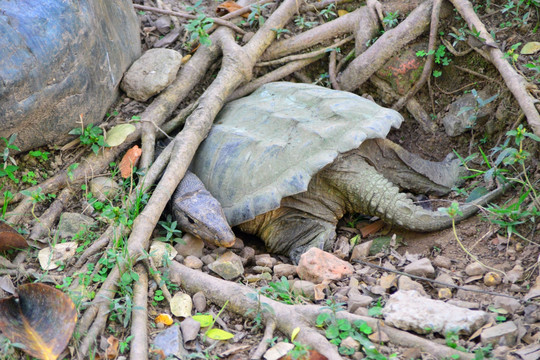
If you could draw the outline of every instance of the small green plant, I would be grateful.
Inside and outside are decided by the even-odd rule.
[[[250,300],[258,302],[256,308],[251,308],[246,312],[246,316],[252,313],[256,313],[253,320],[254,326],[252,327],[253,331],[263,328],[263,318],[265,313],[274,314],[274,309],[268,304],[262,301],[261,299],[263,295],[263,289],[258,289],[256,293],[249,293],[246,295]]]
[[[296,341],[291,341],[294,346],[294,347],[287,355],[291,357],[293,359],[303,359],[308,357],[309,351],[311,348],[308,346]]]
[[[73,175],[74,170],[78,168],[79,164],[80,163],[74,163],[70,165],[69,166],[67,169],[67,174],[68,178],[72,181],[74,177],[74,173]]]
[[[213,26],[214,22],[213,19],[209,18],[203,13],[199,13],[196,19],[189,20],[187,24],[184,25],[185,29],[190,33],[190,41],[193,42],[198,39],[201,45],[206,46],[211,46],[212,42],[208,33],[206,32]]]
[[[291,32],[287,29],[282,29],[272,28],[271,30],[275,32],[276,34],[276,38],[279,39],[280,39],[281,35],[284,34],[289,33]]]
[[[519,57],[519,52],[518,54],[517,49],[521,46],[521,42],[518,42],[510,47],[510,49],[505,52],[502,58],[509,59],[511,63],[514,67]]]
[[[538,59],[526,64],[523,66],[534,71],[532,78],[533,82],[535,80],[540,80],[540,56]]]
[[[74,135],[79,135],[80,142],[84,145],[89,146],[96,155],[98,154],[100,148],[109,147],[106,143],[103,135],[103,131],[100,127],[90,124],[85,127],[82,122],[82,116],[81,119],[81,127],[75,128],[68,133]]]
[[[11,342],[8,338],[4,336],[0,336],[0,360],[13,360],[21,358],[16,354],[16,349],[24,349],[25,347],[23,344],[19,343],[15,343]]]
[[[162,290],[159,289],[154,292],[154,296],[152,304],[153,306],[157,306],[157,304],[165,299],[164,295]]]
[[[343,355],[352,355],[356,350],[347,347],[341,346],[341,342],[348,337],[352,338],[362,345],[364,353],[366,354],[366,359],[382,360],[386,360],[386,357],[379,353],[379,352],[367,336],[373,332],[373,331],[365,321],[356,320],[351,324],[346,318],[337,318],[337,312],[342,310],[343,303],[338,303],[333,299],[329,299],[324,309],[331,310],[328,312],[324,312],[319,315],[316,320],[316,326],[324,329],[326,338],[333,344],[338,346],[338,351]]]
[[[381,299],[379,298],[374,306],[370,307],[368,310],[368,315],[372,317],[381,317],[382,315],[383,305],[382,307]]]
[[[279,282],[269,282],[267,286],[261,288],[261,292],[266,296],[272,299],[288,304],[298,304],[302,302],[302,298],[293,294],[290,284],[288,280],[285,276],[282,276]]]
[[[4,201],[2,208],[2,214],[1,218],[4,219],[6,214],[9,203],[14,197],[13,193],[7,190],[8,191],[4,191],[3,195]]]
[[[478,118],[481,109],[487,105],[495,100],[498,97],[498,93],[492,96],[485,100],[481,98],[475,89],[472,89],[471,92],[475,100],[474,106],[465,106],[461,108],[457,114],[458,117],[465,112],[470,112],[468,119],[469,127],[474,127]]]
[[[463,347],[458,344],[459,339],[459,335],[457,333],[453,332],[449,332],[445,334],[445,337],[446,345],[451,348],[460,351],[466,352],[467,350]]]
[[[28,171],[27,173],[22,176],[22,181],[23,183],[27,183],[31,185],[35,185],[37,184],[37,180],[36,179],[37,175],[32,171]]]
[[[335,4],[331,3],[333,4],[328,5],[325,9],[321,10],[320,14],[324,19],[329,20],[333,18],[337,17],[337,15],[334,10],[335,10]]]
[[[416,56],[421,57],[425,57],[430,55],[434,55],[434,62],[442,66],[448,66],[452,60],[446,56],[446,50],[447,50],[445,45],[440,45],[437,49],[436,51],[431,51],[425,52],[427,51],[421,50],[416,52]],[[440,77],[443,73],[439,70],[434,70],[432,74],[435,77]]]
[[[10,154],[10,150],[21,151],[14,143],[18,134],[13,134],[7,139],[4,137],[0,137],[4,141],[5,147],[2,154],[3,161],[3,165],[0,169],[0,177],[6,176],[14,182],[17,183],[20,181],[13,174],[19,169],[15,160]]]
[[[54,194],[44,194],[43,195],[42,190],[39,186],[38,188],[32,191],[26,190],[19,191],[24,195],[27,196],[31,199],[32,203],[31,213],[35,219],[38,219],[34,212],[35,210],[35,206],[39,203],[44,202],[44,201],[53,199],[57,196]]]
[[[132,340],[134,336],[132,334],[125,339],[119,342],[119,351],[122,355],[123,354],[130,348],[130,345],[129,345]]]
[[[50,152],[37,150],[35,151],[30,151],[29,154],[31,156],[38,159],[41,162],[47,161],[50,154]]]
[[[319,23],[315,22],[306,21],[304,16],[297,15],[294,20],[295,25],[300,29],[302,30],[311,28],[317,25]]]
[[[397,25],[399,21],[398,18],[399,14],[396,10],[396,12],[388,12],[384,18],[383,19],[383,23],[385,27],[387,30],[392,28],[396,26]]]
[[[265,20],[265,19],[262,15],[262,11],[267,7],[271,5],[271,3],[267,3],[262,5],[256,4],[249,5],[251,10],[248,16],[247,21],[251,27],[257,25],[260,27],[264,24]]]
[[[177,228],[177,221],[173,221],[171,215],[167,215],[166,221],[159,221],[158,224],[161,225],[166,232],[165,236],[158,238],[158,240],[169,243],[184,243],[181,237],[182,231]]]

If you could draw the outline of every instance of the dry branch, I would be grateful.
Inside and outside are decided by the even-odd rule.
[[[535,134],[540,136],[540,115],[538,110],[534,104],[540,101],[536,99],[527,91],[537,87],[528,82],[520,75],[516,71],[504,57],[504,55],[498,47],[494,46],[484,46],[484,52],[489,53],[489,60],[497,69],[505,81],[506,84],[518,102]],[[485,39],[486,43],[491,41],[492,38],[475,12],[470,2],[466,0],[450,0],[455,7],[467,23],[470,29],[479,32],[481,38]]]

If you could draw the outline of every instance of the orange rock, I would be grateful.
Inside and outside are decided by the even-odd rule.
[[[349,263],[340,259],[333,255],[317,248],[312,248],[305,252],[301,257],[297,270],[298,274],[301,279],[316,283],[320,283],[326,280],[339,280],[353,273],[353,266]]]

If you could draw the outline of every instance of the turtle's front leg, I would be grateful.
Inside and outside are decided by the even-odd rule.
[[[241,230],[255,235],[261,238],[264,242],[269,252],[288,255],[296,265],[300,259],[300,256],[310,248],[315,247],[325,250],[331,249],[334,240],[336,236],[335,229],[336,224],[320,219],[300,210],[286,207],[281,208],[259,216],[252,220],[239,226]]]

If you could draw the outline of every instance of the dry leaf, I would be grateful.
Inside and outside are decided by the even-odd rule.
[[[123,143],[128,136],[136,130],[135,126],[131,124],[120,124],[115,126],[108,131],[106,135],[105,142],[111,147],[117,146]]]
[[[169,326],[173,324],[173,320],[171,316],[163,313],[163,314],[158,315],[155,319],[155,322],[156,324],[161,323],[167,326]]]
[[[367,225],[363,226],[359,229],[363,238],[365,238],[370,235],[377,232],[384,226],[384,222],[382,220],[378,220],[374,222]]]
[[[120,162],[119,167],[121,174],[122,178],[128,178],[132,175],[133,168],[137,163],[139,159],[142,154],[142,150],[136,145],[128,150]]]
[[[58,266],[74,256],[79,245],[75,242],[67,242],[65,243],[56,244],[54,248],[48,247],[43,249],[38,252],[38,259],[41,267],[45,270],[55,270]]]
[[[115,337],[111,335],[107,340],[108,346],[105,353],[105,358],[108,359],[115,359],[118,355],[119,340]]]
[[[5,223],[1,222],[0,225],[0,251],[5,251],[11,249],[23,249],[29,247],[24,237],[18,233],[15,229]]]
[[[13,343],[19,343],[24,345],[23,351],[38,359],[55,360],[65,349],[71,337],[77,321],[77,313],[74,304],[70,298],[61,291],[47,285],[39,283],[25,284],[18,287],[18,298],[13,296],[0,300],[0,331]]]
[[[216,13],[220,16],[222,16],[240,9],[243,7],[241,6],[235,2],[231,1],[227,1],[217,6],[216,11]],[[247,18],[248,18],[249,14],[249,12],[241,15],[242,17]]]
[[[540,51],[540,42],[533,41],[535,42],[529,42],[524,45],[521,51],[521,54],[526,55],[531,55],[539,51]]]
[[[341,10],[336,11],[338,12],[338,16],[340,17],[345,15],[349,13],[348,11],[340,9]]]

